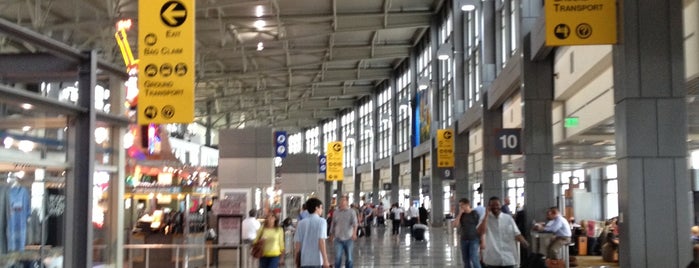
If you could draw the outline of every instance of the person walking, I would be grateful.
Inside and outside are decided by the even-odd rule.
[[[396,204],[393,204],[391,209],[390,211],[392,222],[392,235],[399,235],[400,230],[400,226],[402,223],[404,214],[403,209],[399,207],[398,203],[394,203]]]
[[[514,268],[517,263],[517,252],[516,241],[519,241],[522,247],[528,248],[529,244],[521,234],[515,223],[513,218],[508,214],[501,212],[502,206],[498,197],[494,196],[489,199],[488,208],[483,219],[477,229],[479,234],[485,235],[484,244],[485,242],[485,248],[483,252],[483,262],[486,268]]]
[[[340,201],[339,208],[334,213],[334,218],[330,228],[330,241],[334,242],[335,252],[335,268],[340,268],[342,264],[342,258],[345,254],[345,267],[349,268],[353,268],[353,245],[357,238],[358,220],[356,213],[353,209],[350,209],[347,197],[343,197]]]
[[[453,226],[458,228],[460,237],[460,247],[462,255],[462,260],[464,264],[464,268],[481,268],[479,252],[480,248],[480,236],[477,230],[480,220],[478,213],[471,208],[470,200],[466,198],[459,199],[459,206],[460,210],[458,215],[453,223]]]
[[[261,227],[261,223],[257,220],[256,215],[257,217],[257,212],[255,209],[251,209],[248,214],[248,216],[242,223],[242,242],[244,247],[249,248],[251,247],[253,240],[255,240]],[[252,267],[253,261],[249,254],[244,254],[243,263],[243,267]]]
[[[258,235],[254,242],[262,241],[263,245],[262,256],[259,262],[260,268],[277,268],[281,265],[284,265],[284,258],[282,258],[285,247],[284,238],[284,230],[279,225],[279,220],[276,215],[272,213],[266,217],[264,227],[260,230]]]
[[[297,260],[297,266],[304,268],[329,268],[330,264],[328,260],[325,239],[327,239],[327,223],[325,219],[321,218],[323,206],[321,201],[316,198],[311,198],[305,203],[309,216],[298,223],[297,229],[294,238],[294,255]]]

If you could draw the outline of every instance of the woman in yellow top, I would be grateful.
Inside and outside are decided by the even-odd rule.
[[[262,257],[260,259],[260,268],[277,268],[281,265],[284,265],[284,260],[283,256],[284,250],[284,233],[283,228],[280,227],[277,215],[271,214],[266,217],[264,227],[260,229],[256,241],[262,239],[264,244]]]

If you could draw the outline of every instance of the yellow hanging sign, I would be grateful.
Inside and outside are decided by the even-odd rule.
[[[454,167],[454,145],[453,130],[449,129],[438,129],[437,132],[437,168],[443,168]]]
[[[582,45],[605,44],[615,44],[617,41],[617,31],[616,0],[546,0],[545,3],[545,20],[546,42],[546,46]]]
[[[192,123],[194,118],[195,55],[195,0],[149,0],[139,2],[139,29],[138,38],[139,62],[138,85],[139,89],[138,110],[138,124],[157,123]]]
[[[344,176],[343,157],[343,143],[340,141],[336,141],[328,143],[326,155],[327,166],[326,171],[326,181],[342,181]]]

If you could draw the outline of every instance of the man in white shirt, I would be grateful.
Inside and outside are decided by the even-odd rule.
[[[243,245],[249,247],[257,236],[258,232],[261,227],[261,223],[256,219],[257,210],[253,209],[249,211],[249,215],[242,223],[242,235]],[[247,254],[243,254],[245,258],[244,259],[244,267],[252,267],[252,258]]]
[[[485,249],[483,252],[483,260],[485,267],[514,268],[517,263],[517,252],[516,241],[520,242],[522,247],[528,248],[529,244],[521,234],[515,223],[513,218],[509,214],[501,213],[502,206],[498,197],[491,197],[488,204],[488,208],[482,221],[477,230],[480,235],[485,234]]]
[[[409,224],[411,232],[412,235],[412,228],[415,224],[419,222],[419,211],[417,207],[413,204],[411,203],[410,207],[408,209],[407,213],[409,220]]]

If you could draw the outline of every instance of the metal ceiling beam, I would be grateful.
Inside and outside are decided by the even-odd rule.
[[[316,97],[321,97],[343,95],[362,95],[362,96],[370,94],[374,89],[373,84],[368,86],[354,86],[350,87],[338,86],[315,86],[312,90],[311,96]],[[241,93],[235,93],[231,95],[215,96],[210,96],[203,98],[198,98],[194,101],[204,103],[211,100],[222,100],[237,98],[250,97],[257,98],[269,93],[270,94],[287,91],[288,87],[284,86],[282,87],[277,87],[269,88],[259,91],[254,91],[254,88],[243,88]]]

